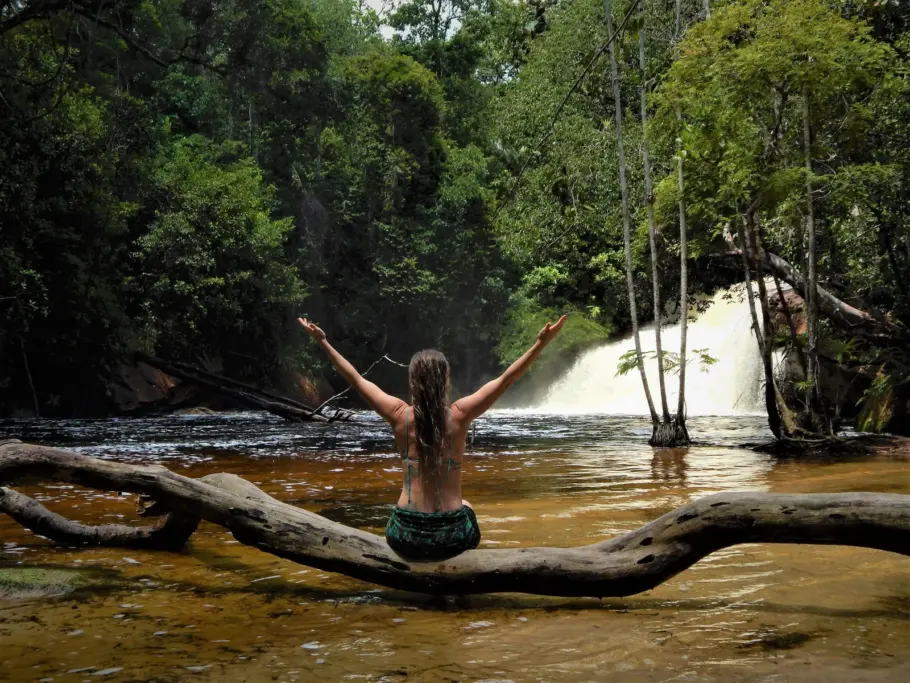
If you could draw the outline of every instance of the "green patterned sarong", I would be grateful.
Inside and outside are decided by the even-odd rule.
[[[458,510],[442,512],[422,512],[404,509],[396,506],[393,510],[386,528],[386,538],[390,547],[403,557],[419,560],[438,560],[447,559],[478,546],[480,539],[480,531],[474,511],[469,506],[463,506]]]

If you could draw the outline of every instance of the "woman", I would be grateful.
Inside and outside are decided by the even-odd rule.
[[[461,497],[461,470],[469,425],[491,407],[515,381],[521,377],[563,326],[567,318],[564,314],[555,324],[547,323],[537,336],[536,343],[498,378],[489,382],[476,392],[449,405],[450,371],[445,355],[437,351],[425,350],[414,354],[409,366],[409,383],[412,405],[384,392],[372,382],[364,379],[328,342],[324,331],[306,319],[297,319],[305,330],[325,351],[336,368],[374,410],[392,426],[398,450],[403,460],[404,482],[397,506],[393,510],[386,529],[386,537],[390,546],[402,556],[417,559],[445,559],[478,546],[480,539],[480,532],[472,506]]]

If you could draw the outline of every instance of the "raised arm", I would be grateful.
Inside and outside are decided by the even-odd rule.
[[[326,353],[334,366],[350,385],[360,394],[373,410],[390,423],[394,424],[401,412],[407,408],[407,404],[403,401],[384,392],[374,383],[363,378],[359,373],[327,340],[325,332],[313,323],[298,317],[298,321],[310,336]]]
[[[489,382],[474,393],[455,402],[452,407],[458,410],[469,421],[476,419],[489,409],[504,394],[506,390],[520,378],[534,362],[543,350],[559,332],[568,318],[564,314],[555,324],[547,323],[537,336],[537,341],[499,377]]]

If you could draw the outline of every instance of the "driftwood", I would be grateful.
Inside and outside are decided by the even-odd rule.
[[[293,422],[307,421],[328,422],[351,421],[355,415],[350,411],[335,409],[327,412],[325,403],[316,409],[286,397],[228,378],[215,374],[185,363],[171,362],[144,353],[136,355],[137,359],[176,378],[205,388],[235,399],[251,407],[261,409]]]
[[[270,497],[239,477],[224,474],[202,479],[187,478],[159,466],[140,466],[95,459],[58,449],[10,441],[0,443],[0,485],[22,480],[63,481],[99,489],[136,492],[154,498],[162,508],[183,516],[204,519],[227,528],[238,541],[295,562],[393,588],[433,594],[468,594],[488,592],[522,592],[546,595],[606,597],[627,596],[654,588],[714,551],[741,543],[794,543],[847,545],[884,550],[910,556],[910,496],[872,493],[806,494],[720,493],[689,503],[623,536],[582,547],[475,550],[441,562],[417,562],[398,556],[379,536],[345,526]]]
[[[0,487],[0,511],[7,514],[21,524],[37,534],[66,545],[107,546],[121,546],[151,549],[180,549],[199,526],[199,518],[185,516],[175,513],[168,513],[160,524],[147,527],[134,527],[116,524],[90,526],[74,522],[48,510],[32,498],[6,487]]]
[[[905,336],[906,330],[883,318],[857,308],[841,300],[823,287],[817,286],[819,312],[843,329],[853,332],[864,332],[872,336],[884,337]],[[803,300],[808,300],[806,283],[802,274],[782,257],[763,249],[761,253],[761,262],[764,270],[773,276],[789,284]],[[739,256],[741,252],[732,239],[732,235],[728,235],[726,240],[731,249],[726,253],[731,256]]]
[[[869,313],[844,302],[819,285],[817,291],[819,310],[828,318],[842,327],[853,329],[859,328],[875,333],[895,334],[900,332],[900,328],[889,321],[878,319]],[[801,273],[794,268],[789,262],[777,255],[764,250],[762,254],[763,265],[772,274],[788,283],[804,300],[808,301],[808,293],[806,283]]]

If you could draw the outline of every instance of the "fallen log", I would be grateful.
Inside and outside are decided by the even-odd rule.
[[[206,371],[196,366],[174,360],[170,365],[172,369],[182,370],[186,372],[205,377],[223,385],[254,394],[299,408],[309,413],[320,413],[319,408],[315,408],[285,396],[227,377]],[[156,362],[161,362],[159,358]]]
[[[398,556],[380,536],[345,526],[272,498],[233,474],[207,480],[184,477],[159,466],[140,466],[95,459],[59,449],[9,441],[0,443],[0,485],[22,480],[62,481],[94,488],[142,493],[156,500],[163,508],[188,517],[197,517],[225,527],[242,543],[301,564],[398,589],[433,594],[469,594],[491,592],[519,592],[560,596],[621,597],[652,589],[716,550],[742,543],[790,543],[846,545],[878,549],[910,556],[910,496],[872,493],[806,494],[720,493],[689,503],[623,536],[581,547],[474,550],[441,562],[417,562]]]
[[[329,414],[316,410],[298,402],[235,380],[217,375],[184,363],[174,363],[143,353],[136,355],[137,359],[178,379],[189,382],[235,399],[251,407],[261,409],[293,422],[308,421],[326,422],[347,421],[353,420],[354,412],[337,409]]]
[[[876,333],[897,334],[901,329],[887,320],[878,318],[841,300],[822,287],[818,286],[817,291],[819,310],[827,317],[842,327],[849,329],[863,329]],[[801,273],[794,268],[789,262],[775,254],[764,250],[762,256],[763,265],[772,274],[788,283],[804,300],[808,300],[806,283]]]
[[[862,331],[874,336],[889,337],[905,335],[906,330],[880,316],[874,316],[843,301],[821,286],[817,286],[819,311],[838,326],[852,332]],[[807,300],[807,287],[803,275],[787,261],[781,257],[764,249],[762,253],[761,263],[765,271],[790,285],[803,300]],[[730,256],[741,256],[741,251],[733,240],[732,235],[727,235],[726,240],[731,249],[725,253]]]

